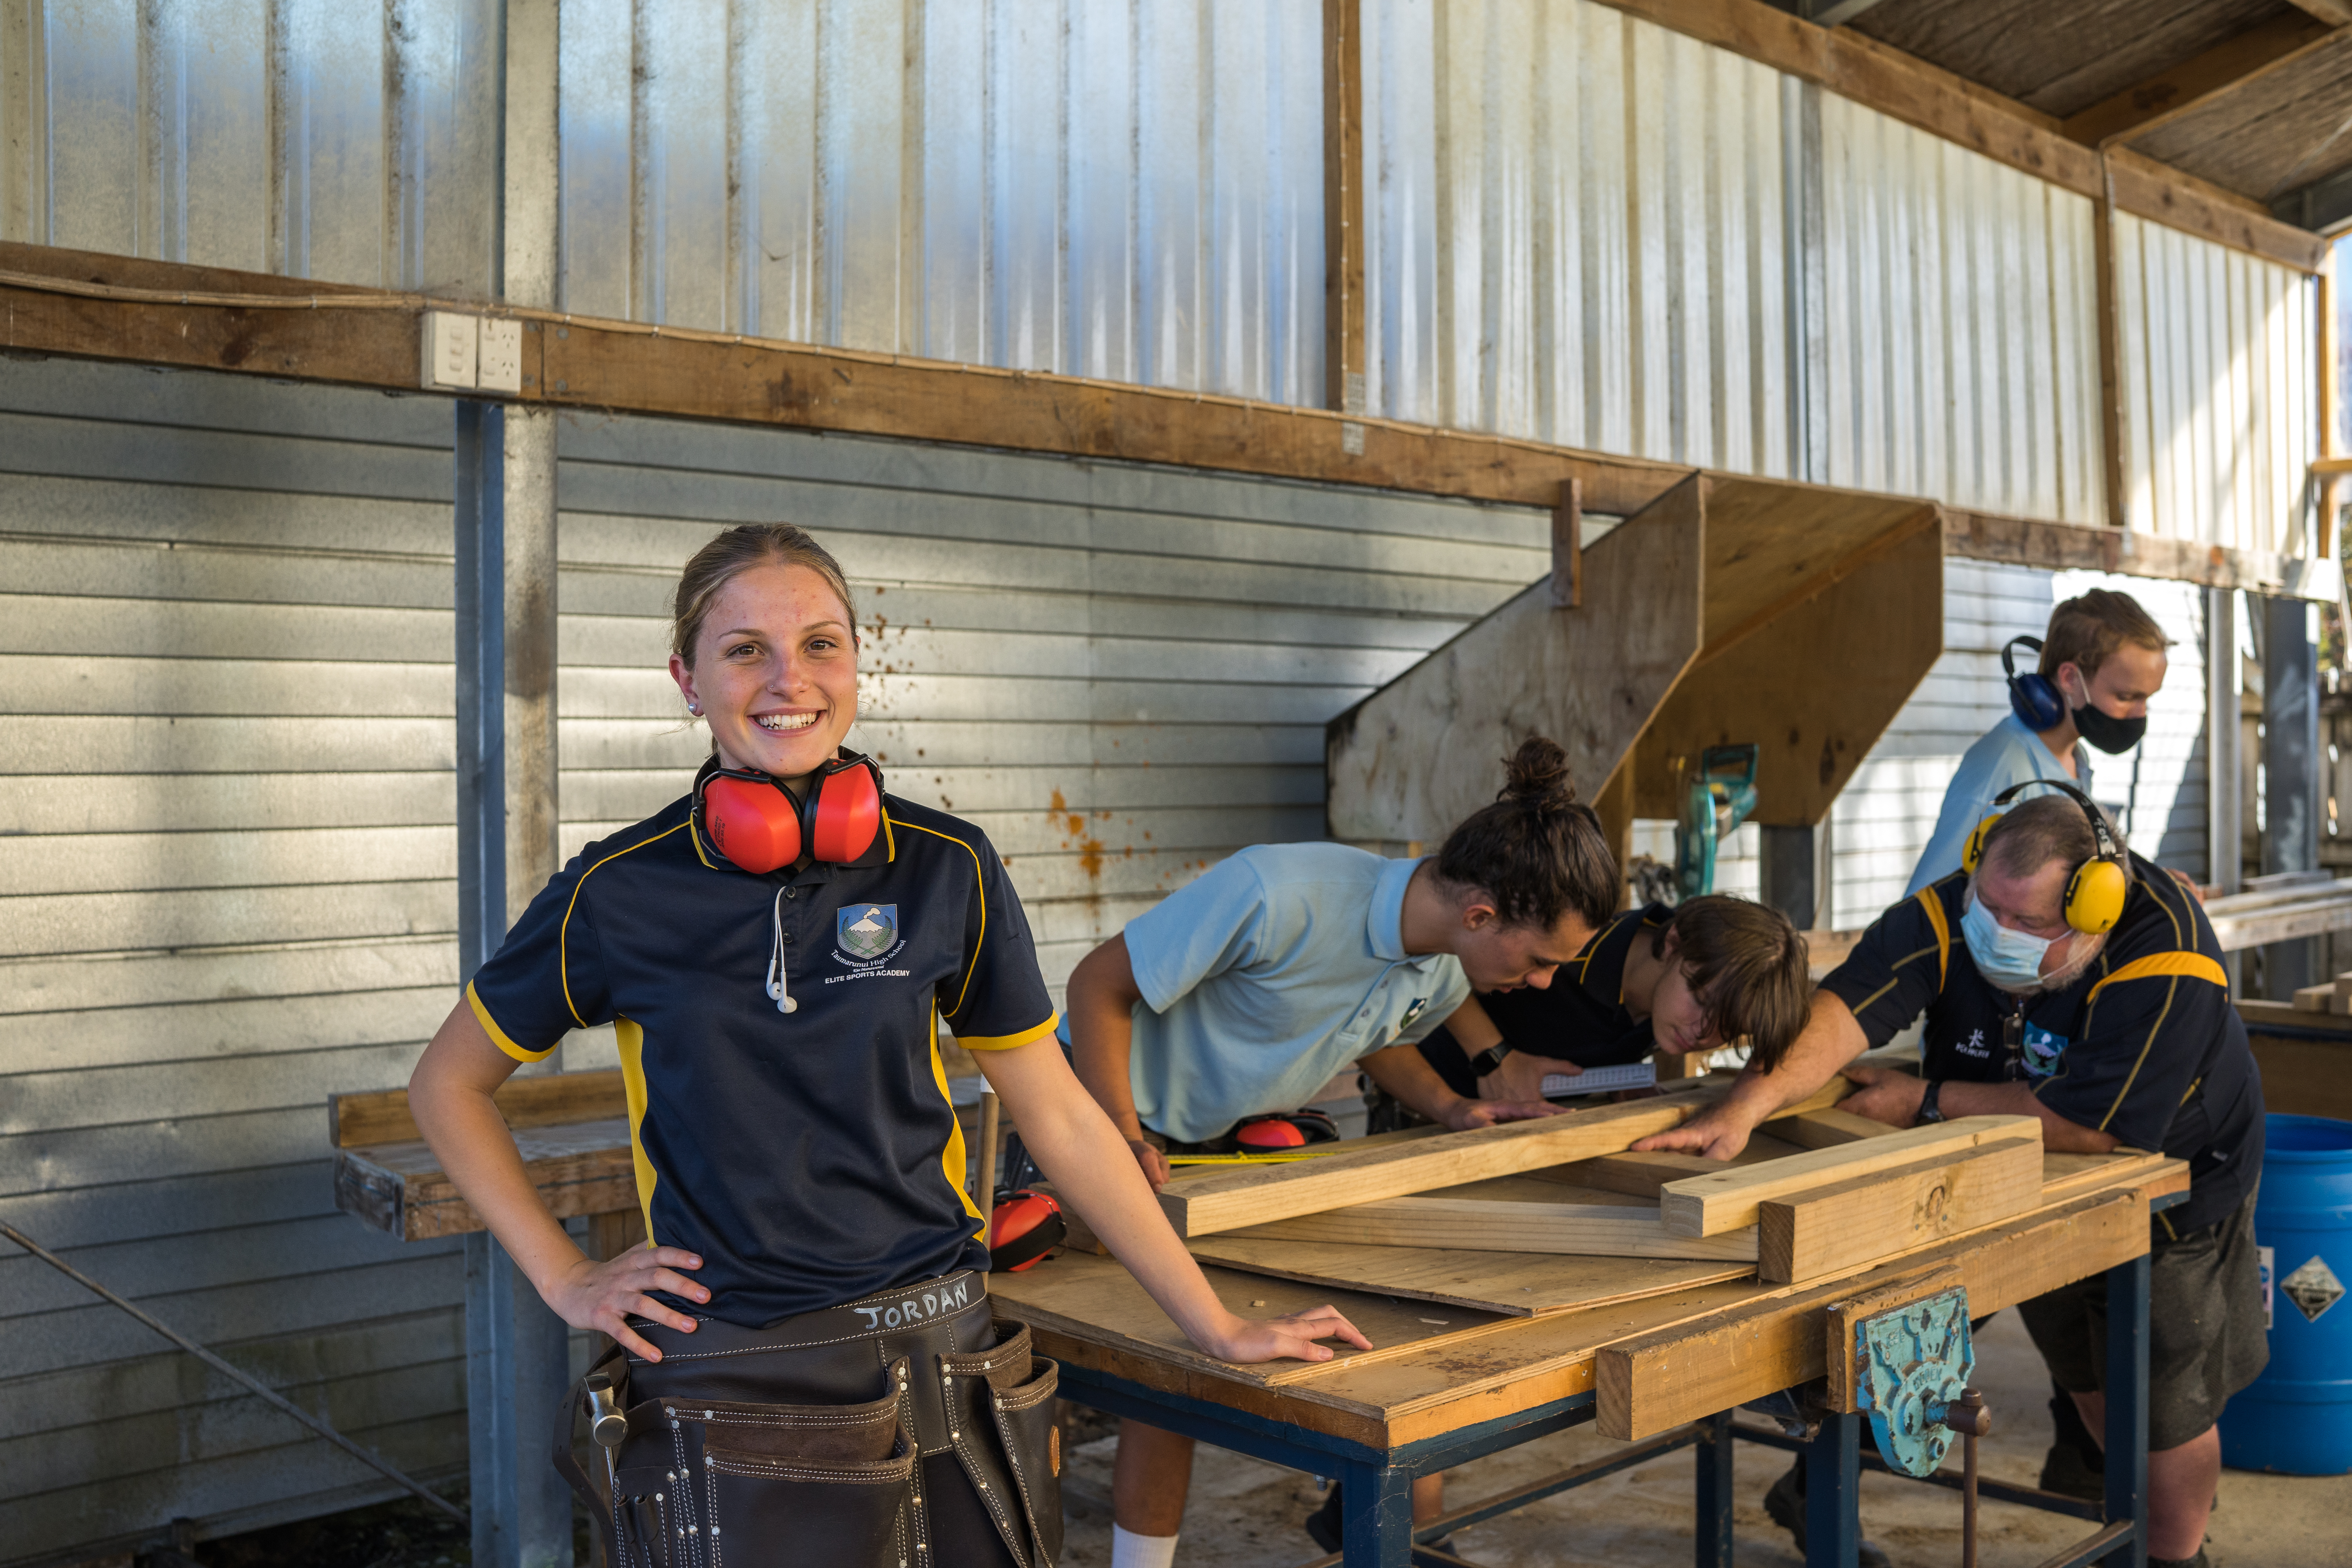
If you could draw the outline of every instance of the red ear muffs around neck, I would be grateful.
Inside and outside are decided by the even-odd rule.
[[[792,864],[800,858],[803,835],[797,805],[789,793],[772,780],[747,778],[730,773],[710,777],[703,790],[705,826],[713,845],[730,861],[744,870],[763,874]]]
[[[850,752],[841,761],[829,765],[813,784],[807,809],[811,851],[817,860],[844,864],[857,859],[869,849],[879,831],[881,820],[881,790],[877,769],[864,756]]]
[[[814,859],[832,863],[854,862],[869,849],[880,831],[882,783],[878,769],[866,755],[845,751],[810,779],[806,801],[798,800],[776,780],[765,774],[709,766],[701,782],[705,829],[714,845],[733,865],[760,875],[795,864],[805,846]]]

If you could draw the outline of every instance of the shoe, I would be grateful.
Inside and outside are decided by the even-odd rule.
[[[1303,1522],[1306,1531],[1327,1553],[1342,1551],[1340,1483],[1336,1479],[1331,1482],[1323,1504]]]
[[[2038,1482],[2040,1489],[2098,1504],[2105,1500],[2105,1456],[2083,1420],[2074,1399],[2053,1384],[2050,1406],[2054,1436]]]
[[[1323,1504],[1304,1521],[1304,1529],[1327,1553],[1343,1551],[1342,1542],[1340,1484],[1336,1479],[1331,1484]],[[1423,1544],[1443,1551],[1451,1550],[1452,1539],[1450,1535],[1444,1539]]]
[[[1805,1501],[1802,1474],[1804,1462],[1801,1455],[1795,1463],[1769,1490],[1765,1499],[1765,1509],[1770,1520],[1790,1532],[1797,1552],[1802,1557],[1806,1551]],[[1892,1568],[1887,1554],[1873,1542],[1858,1542],[1858,1568]]]

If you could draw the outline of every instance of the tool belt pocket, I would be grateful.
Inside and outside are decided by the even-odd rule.
[[[1036,1568],[1047,1568],[1060,1557],[1063,1542],[1063,1514],[1059,1493],[1060,1435],[1054,1407],[1059,1370],[1055,1362],[1031,1354],[1028,1326],[996,1319],[997,1344],[988,1351],[940,1356],[942,1375],[951,1383],[970,1379],[971,1403],[958,1402],[982,1433],[967,1429],[951,1434],[958,1458],[1019,1559]],[[1024,1532],[1015,1525],[1015,1510],[1027,1530]]]
[[[790,1542],[795,1560],[859,1568],[895,1568],[910,1557],[910,1500],[919,1449],[902,1417],[907,1363],[903,1358],[890,1369],[889,1394],[859,1405],[769,1405],[669,1397],[644,1402],[628,1411],[629,1434],[614,1470],[611,1502],[618,1562],[626,1568],[722,1568],[730,1552],[744,1563],[773,1563],[779,1544]]]

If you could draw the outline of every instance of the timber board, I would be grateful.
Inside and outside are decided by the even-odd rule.
[[[1546,1253],[1522,1253],[1260,1239],[1238,1233],[1223,1233],[1190,1243],[1193,1257],[1205,1263],[1303,1281],[1327,1289],[1369,1290],[1527,1319],[1653,1295],[1696,1285],[1742,1279],[1754,1271],[1750,1263],[1643,1258],[1570,1257]]]
[[[479,1215],[459,1194],[427,1143],[417,1141],[337,1152],[334,1178],[337,1205],[376,1227],[411,1241],[466,1234],[487,1228]],[[527,1172],[549,1209],[559,1218],[625,1211],[639,1206],[625,1117],[516,1130],[514,1137]]]

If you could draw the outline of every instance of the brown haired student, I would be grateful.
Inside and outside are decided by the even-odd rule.
[[[1168,1178],[1167,1152],[1222,1143],[1245,1118],[1297,1108],[1336,1072],[1352,1066],[1428,1119],[1455,1130],[1553,1113],[1539,1099],[1491,1100],[1449,1089],[1414,1047],[1442,1022],[1480,1039],[1493,1034],[1471,993],[1544,987],[1615,910],[1622,881],[1597,818],[1576,800],[1561,748],[1538,736],[1521,744],[1496,800],[1455,827],[1434,857],[1391,860],[1338,843],[1257,846],[1236,854],[1154,907],[1082,960],[1068,984],[1068,1033],[1078,1073],[1124,1136],[1137,1167],[1156,1184]],[[1115,1470],[1114,1568],[1166,1568],[1172,1560],[1190,1480],[1193,1439],[1129,1419],[1122,1423]],[[1437,1512],[1441,1477],[1416,1485],[1416,1516]],[[1336,1550],[1337,1497],[1308,1529]]]
[[[438,1030],[409,1086],[415,1119],[460,1189],[559,1317],[614,1337],[599,1391],[624,1425],[595,1486],[559,1450],[617,1563],[1045,1568],[1061,1550],[1054,1363],[1030,1355],[1027,1330],[992,1318],[982,1217],[962,1192],[964,1154],[936,1040],[942,1016],[973,1056],[1067,1199],[1199,1346],[1225,1360],[1328,1359],[1322,1336],[1365,1342],[1333,1309],[1252,1321],[1224,1309],[1162,1216],[1118,1131],[1070,1073],[1023,910],[993,848],[972,825],[884,793],[879,769],[842,744],[856,712],[857,640],[850,590],[833,557],[801,530],[779,524],[729,529],[692,558],[677,590],[671,672],[688,711],[709,722],[714,749],[688,792],[646,820],[583,848],[543,889]],[[569,1030],[611,1023],[617,1031],[647,1244],[604,1262],[586,1258],[541,1202],[490,1095],[522,1063],[544,1057]]]

